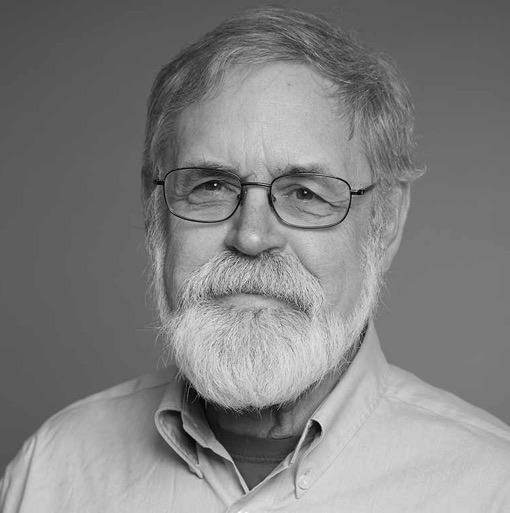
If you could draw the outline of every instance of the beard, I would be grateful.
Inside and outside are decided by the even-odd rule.
[[[233,251],[226,251],[217,255],[189,276],[178,293],[176,309],[169,309],[164,286],[155,286],[161,322],[160,330],[167,360],[173,361],[182,375],[204,400],[226,409],[242,412],[282,406],[293,402],[328,376],[346,366],[375,308],[382,280],[379,259],[376,254],[376,245],[372,244],[363,249],[361,293],[351,312],[345,317],[324,307],[325,296],[319,281],[307,271],[296,257],[290,254],[276,254],[264,253],[254,259]],[[237,294],[258,294],[278,301],[244,306],[224,301],[224,298]]]

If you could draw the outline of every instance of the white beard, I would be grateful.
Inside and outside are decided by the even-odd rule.
[[[379,260],[367,249],[364,256],[362,292],[351,314],[345,319],[323,308],[324,294],[319,281],[305,270],[297,258],[291,255],[274,255],[266,254],[254,259],[229,251],[218,255],[201,267],[187,279],[178,297],[179,304],[173,312],[168,311],[166,298],[160,286],[157,294],[162,325],[161,331],[168,357],[174,361],[181,373],[204,399],[226,409],[239,411],[256,410],[290,403],[344,364],[353,346],[357,342],[375,307],[381,282]],[[221,297],[242,293],[264,295],[278,300],[282,306],[264,306],[244,307],[222,301]]]

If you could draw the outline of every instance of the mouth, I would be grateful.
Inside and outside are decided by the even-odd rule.
[[[248,308],[258,307],[265,306],[263,307],[280,308],[287,303],[272,297],[261,294],[251,293],[237,293],[239,294],[227,295],[216,298],[220,301],[230,305]]]

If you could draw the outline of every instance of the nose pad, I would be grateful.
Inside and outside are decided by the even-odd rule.
[[[241,192],[238,196],[238,200],[240,197],[240,205],[242,206],[246,198],[248,190],[248,188],[243,186]]]

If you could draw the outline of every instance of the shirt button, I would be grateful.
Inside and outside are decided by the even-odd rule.
[[[309,488],[311,484],[310,477],[308,472],[306,472],[306,473],[300,476],[298,480],[298,486],[302,489],[307,489]]]

